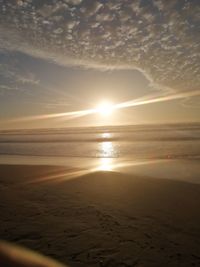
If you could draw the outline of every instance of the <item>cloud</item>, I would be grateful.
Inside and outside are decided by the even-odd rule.
[[[81,8],[81,12],[86,16],[92,16],[96,14],[103,6],[103,4],[97,1],[94,1],[90,3],[91,4],[86,7],[83,7]]]
[[[189,97],[182,100],[181,103],[183,107],[191,109],[200,109],[200,104],[199,106],[200,100],[200,96],[197,96],[194,98]]]
[[[63,2],[65,2],[69,4],[75,5],[79,5],[82,1],[83,0],[66,0]]]
[[[17,73],[15,76],[16,82],[23,84],[39,85],[37,84],[39,84],[39,80],[35,78],[35,75],[33,73],[29,72],[25,73],[24,75],[20,74],[18,75]]]
[[[82,0],[36,1],[38,0],[9,1],[1,0],[0,15],[0,50],[16,50],[33,55],[54,60],[61,64],[74,65],[80,65],[88,67],[140,69],[156,84],[163,88],[172,88],[178,91],[199,90],[200,76],[199,56],[200,52],[200,38],[198,30],[200,8],[197,0],[180,1],[176,0],[163,1],[159,0],[144,1],[140,0],[131,1],[127,0],[109,1],[93,0],[95,1]]]
[[[32,86],[30,87],[35,87],[39,86],[40,81],[36,77],[34,73],[33,73],[29,70],[25,68],[21,68],[21,66],[15,57],[8,53],[0,53],[0,59],[2,63],[1,65],[0,63],[0,78],[1,82],[0,85],[0,93],[1,95],[5,93],[6,92],[10,94],[12,94],[16,92],[16,91],[21,92],[22,92],[26,91],[27,85]]]

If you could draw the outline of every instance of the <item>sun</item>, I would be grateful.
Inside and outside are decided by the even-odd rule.
[[[104,115],[104,116],[109,115],[113,112],[114,106],[111,102],[105,101],[101,103],[97,106],[97,107],[96,109],[99,114]]]

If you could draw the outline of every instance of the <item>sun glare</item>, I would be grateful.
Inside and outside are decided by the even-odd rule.
[[[99,165],[97,169],[99,171],[112,171],[112,158],[101,158],[99,164]]]
[[[100,103],[96,110],[97,110],[98,113],[105,116],[108,115],[110,115],[113,111],[114,107],[112,103],[108,102],[104,102]]]

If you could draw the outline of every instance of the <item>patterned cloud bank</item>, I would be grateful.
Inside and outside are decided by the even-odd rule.
[[[199,90],[200,74],[199,58],[200,52],[199,41],[200,9],[199,0],[167,0],[108,0],[43,0],[0,0],[0,47],[1,51],[10,50],[16,50],[33,55],[56,60],[60,63],[67,64],[83,65],[87,67],[91,67],[140,69],[144,72],[157,84],[164,87],[169,87],[178,90]]]

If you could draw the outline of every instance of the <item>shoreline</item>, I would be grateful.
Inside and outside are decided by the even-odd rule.
[[[119,172],[125,174],[141,176],[147,176],[153,178],[174,180],[186,182],[194,184],[200,184],[199,158],[187,159],[146,159],[122,158],[96,158],[74,157],[52,157],[30,156],[10,156],[0,155],[0,166],[20,166],[30,166],[42,168],[46,166],[50,168],[63,168],[67,170],[73,170],[79,175],[84,174],[88,174],[95,171],[114,171]]]

